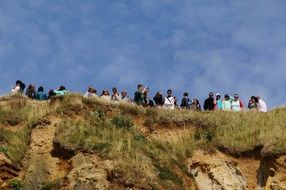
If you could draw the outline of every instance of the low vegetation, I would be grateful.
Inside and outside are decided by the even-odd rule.
[[[248,112],[235,113],[227,112],[199,112],[183,110],[169,110],[144,108],[124,103],[117,103],[107,102],[97,98],[84,98],[76,93],[62,97],[56,97],[49,104],[30,101],[19,97],[14,97],[0,107],[0,152],[5,154],[15,163],[20,163],[27,149],[30,133],[40,119],[47,115],[55,115],[62,119],[57,125],[55,142],[65,149],[73,150],[75,153],[82,152],[89,154],[95,154],[104,159],[112,160],[115,168],[109,172],[110,183],[118,186],[152,189],[185,189],[192,184],[192,176],[189,172],[186,163],[195,149],[220,149],[227,153],[238,156],[245,155],[251,156],[251,152],[258,147],[260,156],[280,154],[286,154],[286,109],[282,108],[274,110],[268,113]],[[172,130],[184,129],[184,133],[173,138],[167,139],[156,138],[152,132],[164,128]],[[55,186],[59,186],[58,182],[45,185],[47,190]],[[23,127],[11,130],[18,125]]]

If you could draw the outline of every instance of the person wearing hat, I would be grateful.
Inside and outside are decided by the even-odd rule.
[[[211,92],[210,91],[209,96],[204,102],[204,110],[209,111],[210,111],[214,110],[215,106],[214,102],[215,103],[213,96],[213,92]]]
[[[225,111],[231,111],[231,100],[229,95],[227,94],[225,94],[224,99],[222,103],[222,110]]]
[[[218,92],[216,95],[215,106],[215,110],[222,110],[222,103],[221,96]]]
[[[231,103],[231,110],[235,112],[237,112],[243,110],[243,105],[242,101],[239,100],[239,98],[238,94],[234,94],[234,99]]]

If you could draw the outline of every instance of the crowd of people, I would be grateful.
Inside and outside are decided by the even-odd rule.
[[[199,100],[195,98],[193,99],[190,98],[188,92],[185,92],[182,97],[180,105],[178,102],[178,99],[174,96],[171,89],[167,90],[167,94],[165,98],[161,91],[157,92],[152,100],[149,96],[149,87],[145,87],[141,84],[139,84],[135,93],[133,99],[129,97],[126,90],[121,91],[121,94],[116,87],[112,88],[111,96],[108,90],[104,89],[100,95],[97,94],[97,90],[92,86],[89,86],[88,90],[83,96],[87,98],[94,97],[98,97],[104,100],[111,101],[121,101],[130,103],[145,107],[155,107],[167,109],[183,109],[201,111],[202,109]],[[204,110],[209,111],[221,110],[222,111],[231,111],[236,112],[246,110],[245,109],[263,112],[267,112],[267,106],[260,96],[251,96],[247,108],[245,108],[243,103],[240,99],[238,93],[231,96],[229,94],[225,94],[223,100],[219,93],[215,94],[215,96],[213,92],[210,92],[208,98],[204,101],[203,108]],[[26,86],[21,80],[17,80],[15,84],[11,90],[11,94],[24,94],[29,98],[39,100],[47,100],[54,96],[59,96],[64,95],[70,91],[66,90],[65,86],[61,86],[55,90],[50,90],[47,94],[42,86],[39,87],[37,91],[34,85],[30,84],[27,88],[25,93],[24,93]]]

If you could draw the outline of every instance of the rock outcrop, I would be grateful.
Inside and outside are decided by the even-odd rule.
[[[206,153],[203,151],[196,151],[193,156],[189,162],[190,167],[190,171],[193,175],[196,184],[198,189],[203,190],[217,189],[232,190],[234,189],[239,190],[243,190],[247,189],[247,185],[246,180],[237,164],[231,161],[225,160],[217,155],[216,153]]]
[[[71,160],[71,164],[73,169],[70,171],[67,177],[68,183],[68,187],[62,188],[64,189],[83,190],[104,190],[109,188],[109,183],[107,179],[108,175],[108,171],[112,170],[113,169],[113,165],[111,161],[107,160],[101,161],[97,156],[93,155],[85,155],[81,153],[74,156]]]
[[[16,177],[18,177],[18,173],[20,170],[16,167],[12,165],[10,160],[3,154],[0,154],[0,189],[4,187],[1,185],[5,185],[4,182]]]

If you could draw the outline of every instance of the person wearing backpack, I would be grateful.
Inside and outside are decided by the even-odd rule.
[[[173,109],[171,110],[175,109],[175,104],[176,100],[175,97],[172,96],[172,91],[170,88],[167,92],[167,97],[165,98],[163,108],[168,109]]]
[[[134,95],[134,102],[138,105],[144,106],[145,104],[144,93],[146,89],[143,88],[145,87],[141,84],[138,84],[137,86],[137,90]]]
[[[231,110],[235,112],[239,112],[239,111],[243,110],[243,104],[241,100],[239,100],[239,98],[238,94],[234,94],[234,99],[231,103]]]
[[[186,91],[183,95],[183,96],[180,107],[182,108],[180,109],[190,109],[192,101],[191,101],[187,92]]]

